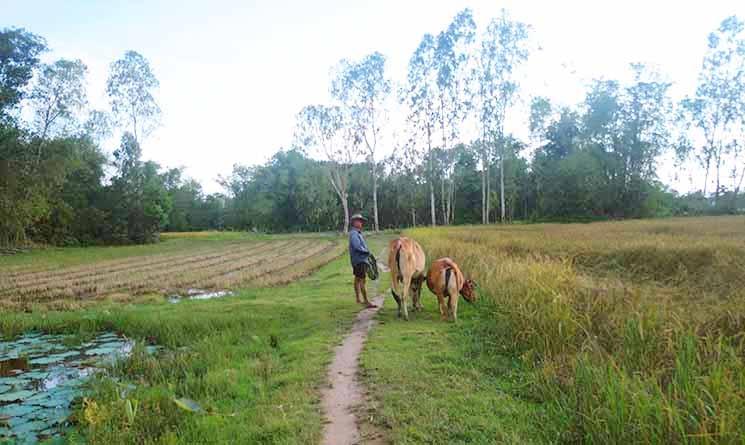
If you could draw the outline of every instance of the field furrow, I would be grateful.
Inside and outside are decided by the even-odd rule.
[[[257,242],[223,243],[205,248],[200,247],[161,255],[138,256],[60,268],[40,270],[36,269],[15,270],[9,273],[0,274],[0,304],[6,307],[19,308],[34,304],[52,304],[63,301],[82,303],[110,297],[116,300],[127,300],[134,296],[179,293],[195,288],[210,290],[215,289],[225,289],[257,281],[263,284],[287,282],[294,277],[301,276],[336,257],[340,251],[340,244],[331,241],[308,239],[283,240]]]
[[[179,261],[153,264],[115,271],[110,273],[102,273],[94,270],[83,276],[69,278],[65,277],[57,278],[54,282],[36,283],[17,287],[0,292],[0,297],[19,292],[50,291],[55,289],[66,288],[93,288],[95,283],[114,281],[119,278],[125,282],[130,281],[139,274],[145,273],[149,275],[164,270],[162,266],[167,265],[166,270],[173,272],[177,272],[190,269],[194,264],[203,267],[218,264],[262,253],[267,249],[274,248],[268,242],[241,250],[231,251],[224,255],[216,254],[183,259]]]

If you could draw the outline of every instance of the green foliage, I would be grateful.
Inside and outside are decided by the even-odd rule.
[[[8,118],[7,113],[17,105],[24,96],[25,88],[33,75],[34,69],[38,64],[40,54],[47,50],[46,42],[43,38],[22,29],[0,29],[0,121]]]
[[[117,60],[111,64],[109,77],[107,81],[107,92],[111,102],[112,110],[121,124],[125,125],[137,141],[151,132],[158,124],[161,111],[153,96],[153,91],[159,87],[159,82],[153,73],[147,60],[140,54],[135,51],[127,51],[122,59]]]

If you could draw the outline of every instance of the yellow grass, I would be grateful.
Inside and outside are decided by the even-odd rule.
[[[567,442],[736,443],[745,433],[745,217],[718,217],[562,225],[558,224],[420,229],[407,233],[422,243],[431,259],[449,255],[481,285],[483,322],[477,340],[489,354],[516,354],[536,371],[530,396],[548,401],[564,423],[556,428]]]

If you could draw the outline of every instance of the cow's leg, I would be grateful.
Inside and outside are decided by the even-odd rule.
[[[389,262],[390,273],[391,281],[391,293],[398,306],[398,317],[401,318],[401,300],[397,292],[398,285],[400,281],[399,279],[400,273],[397,266],[394,262]]]
[[[456,295],[450,297],[449,302],[449,308],[452,315],[452,318],[453,322],[457,322],[458,297],[458,294],[454,294]]]
[[[409,321],[408,315],[407,298],[410,291],[412,278],[409,274],[404,279],[404,284],[403,288],[402,301],[401,305],[403,309],[403,316],[405,320]]]
[[[438,293],[436,294],[438,301],[439,309],[441,317],[441,320],[445,321],[447,319],[446,315],[446,311],[444,295],[440,294],[442,293]]]
[[[421,310],[420,295],[419,290],[421,283],[419,280],[415,279],[412,282],[411,290],[412,298],[412,307],[415,312]]]
[[[401,299],[397,294],[396,292],[392,287],[391,292],[391,293],[393,297],[397,304],[398,308],[398,317],[400,318],[402,313],[401,310]]]
[[[423,306],[421,302],[421,293],[424,283],[425,278],[421,277],[418,281],[416,293],[417,297],[417,302],[418,310],[421,311],[423,310]]]

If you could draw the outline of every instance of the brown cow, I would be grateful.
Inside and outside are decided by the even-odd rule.
[[[427,285],[431,292],[437,295],[441,317],[444,321],[452,316],[453,321],[457,323],[457,316],[458,294],[462,295],[468,302],[473,302],[477,299],[474,290],[476,286],[472,280],[465,278],[458,265],[451,259],[446,257],[434,261],[430,267],[427,276]],[[447,315],[446,317],[445,300],[447,296]]]
[[[422,284],[425,279],[425,254],[420,245],[412,239],[405,237],[401,237],[390,242],[389,247],[388,265],[390,269],[392,284],[391,292],[398,305],[398,314],[400,318],[403,312],[404,320],[408,320],[407,297],[411,293],[414,310],[422,310],[420,296]],[[399,292],[399,285],[403,285],[403,289]]]

